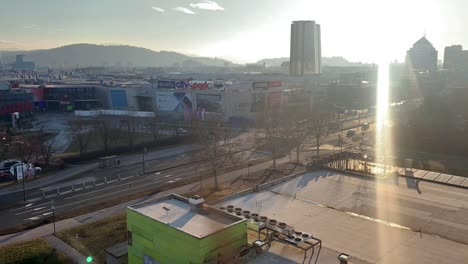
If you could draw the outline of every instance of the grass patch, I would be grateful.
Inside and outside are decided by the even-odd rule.
[[[87,256],[92,256],[99,263],[105,263],[106,257],[104,250],[107,248],[126,241],[127,239],[126,214],[121,214],[94,222],[59,232],[57,236],[84,255]]]
[[[71,260],[50,246],[46,241],[41,239],[36,239],[38,240],[33,240],[22,243],[14,244],[10,245],[0,248],[0,263],[5,264],[50,264],[73,263]]]

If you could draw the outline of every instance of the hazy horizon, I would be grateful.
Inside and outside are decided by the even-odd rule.
[[[406,52],[424,33],[439,52],[439,58],[443,58],[443,48],[457,43],[468,47],[468,34],[464,34],[462,25],[468,22],[462,12],[468,8],[468,3],[461,0],[444,1],[440,0],[389,1],[357,0],[352,2],[343,0],[319,1],[297,0],[292,3],[278,0],[236,1],[180,0],[176,1],[162,0],[157,1],[151,0],[131,1],[117,0],[89,1],[44,1],[20,0],[18,1],[3,1],[2,8],[7,11],[1,18],[0,29],[2,33],[0,40],[0,50],[5,49],[32,50],[53,48],[78,43],[127,45],[146,48],[156,51],[174,51],[189,55],[224,58],[239,63],[254,62],[266,58],[289,57],[290,25],[293,20],[314,20],[322,26],[322,56],[327,57],[342,57],[355,62],[376,62],[384,54],[390,60],[403,60]]]

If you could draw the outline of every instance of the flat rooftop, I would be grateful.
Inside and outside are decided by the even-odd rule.
[[[213,208],[207,207],[197,210],[193,209],[187,198],[175,195],[171,195],[164,198],[150,203],[140,204],[129,207],[130,209],[155,220],[166,224],[198,238],[202,238],[210,235],[224,229],[229,226],[245,220]]]
[[[263,187],[257,192],[245,192],[216,203],[218,207],[232,205],[293,226],[295,230],[308,233],[322,240],[323,246],[333,252],[343,252],[352,256],[354,263],[464,263],[468,257],[468,226],[466,220],[468,216],[468,192],[463,189],[427,182],[417,182],[415,187],[414,179],[403,178],[374,181],[342,173],[325,170],[321,170],[303,174],[273,185]],[[333,263],[336,259],[319,256],[317,263]]]

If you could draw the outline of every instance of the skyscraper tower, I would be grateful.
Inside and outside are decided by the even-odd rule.
[[[437,68],[437,59],[438,53],[431,43],[427,40],[425,36],[414,43],[413,47],[408,50],[406,58],[406,67],[408,71],[435,71]]]
[[[321,40],[320,25],[312,21],[293,21],[291,25],[291,34],[290,57],[290,76],[301,76],[315,74],[319,74],[321,71]]]

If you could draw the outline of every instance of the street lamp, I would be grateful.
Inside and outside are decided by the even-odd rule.
[[[52,207],[51,205],[53,220],[53,233],[54,235],[56,234],[56,230],[55,215],[55,209],[54,202],[55,201],[51,200],[51,203]]]
[[[14,143],[18,144],[19,148],[19,152],[21,161],[20,163],[21,169],[22,182],[23,194],[23,199],[25,203],[26,201],[26,197],[25,182],[25,178],[23,166],[24,167],[22,152],[22,145],[24,145],[24,142],[22,141],[17,141]],[[15,173],[18,174],[18,172]]]
[[[142,160],[143,174],[145,174],[145,155],[147,152],[147,147],[144,147],[143,150],[143,156],[142,154],[143,159]]]

